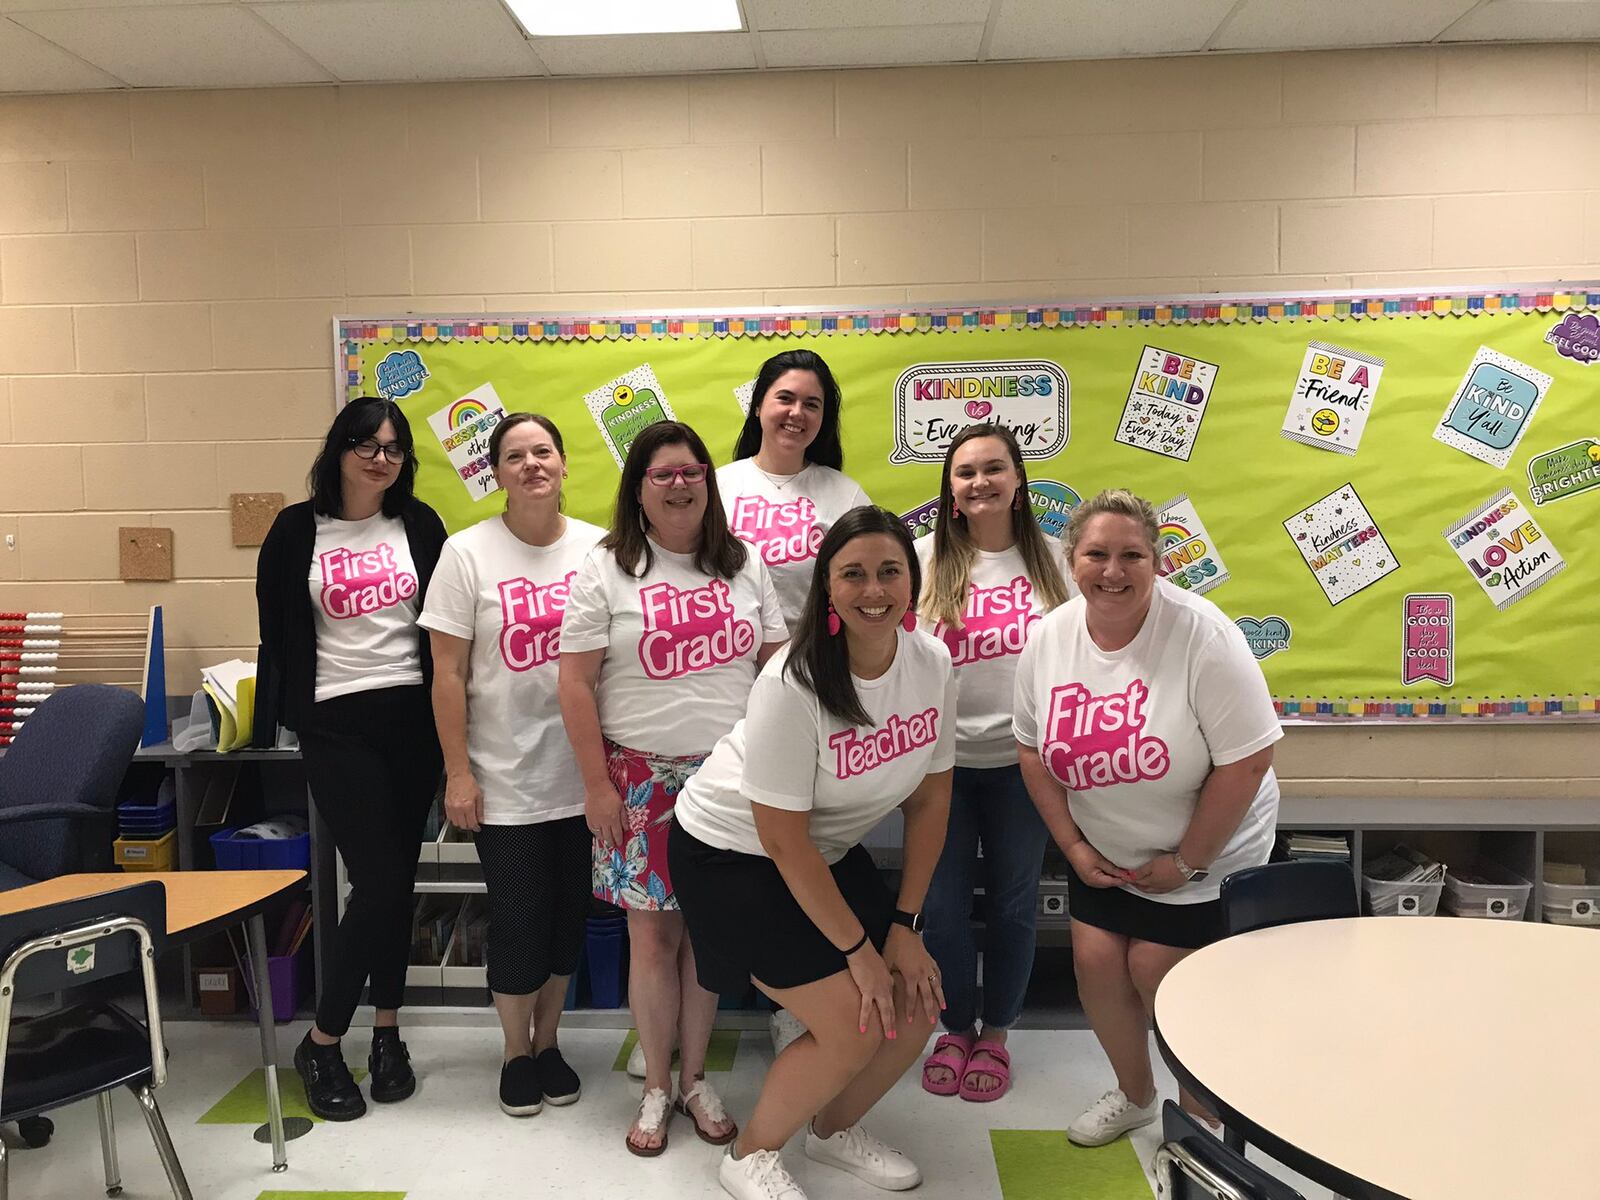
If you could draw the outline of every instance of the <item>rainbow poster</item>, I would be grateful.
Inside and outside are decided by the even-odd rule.
[[[1158,510],[1159,529],[1157,548],[1159,574],[1173,583],[1196,594],[1202,594],[1228,581],[1229,573],[1187,494],[1179,494]]]
[[[486,382],[430,415],[428,421],[457,477],[475,502],[499,490],[488,457],[489,438],[494,428],[506,414],[492,382]]]

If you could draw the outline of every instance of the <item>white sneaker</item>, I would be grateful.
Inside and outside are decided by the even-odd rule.
[[[626,1064],[626,1072],[631,1078],[642,1080],[646,1078],[647,1074],[646,1062],[642,1045],[637,1040]],[[678,1050],[674,1047],[673,1056],[673,1065],[677,1064],[679,1056]]]
[[[822,1139],[808,1124],[804,1153],[814,1161],[839,1168],[874,1186],[893,1191],[910,1190],[921,1182],[920,1170],[905,1154],[868,1133],[858,1124]]]
[[[788,1010],[777,1010],[771,1014],[769,1025],[774,1054],[778,1055],[792,1042],[807,1031],[803,1023]]]
[[[1159,1115],[1159,1096],[1143,1107],[1133,1104],[1121,1089],[1111,1089],[1068,1126],[1067,1138],[1075,1144],[1086,1147],[1096,1147],[1108,1144],[1129,1131],[1153,1123]]]
[[[733,1158],[731,1146],[721,1159],[719,1167],[719,1181],[724,1191],[738,1200],[808,1200],[803,1191],[784,1166],[779,1152],[771,1150],[756,1150],[737,1160]]]

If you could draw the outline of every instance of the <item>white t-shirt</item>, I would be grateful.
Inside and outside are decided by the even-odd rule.
[[[378,513],[364,520],[348,521],[321,515],[315,517],[315,543],[308,581],[317,638],[315,702],[357,692],[423,683],[417,624],[419,583],[403,520]]]
[[[938,621],[930,632],[949,646],[960,687],[957,726],[956,764],[965,767],[989,768],[1015,764],[1018,756],[1012,722],[1014,684],[1017,661],[1035,624],[1047,612],[1043,597],[1028,578],[1022,552],[1016,547],[1001,552],[978,551],[971,570],[968,601],[962,625],[952,631]],[[1061,573],[1069,598],[1078,594],[1067,569],[1064,545],[1055,538],[1045,537],[1046,546]],[[915,545],[922,568],[924,596],[931,587],[934,536],[920,538]]]
[[[765,857],[756,829],[751,801],[788,811],[810,812],[809,831],[814,844],[831,866],[893,809],[899,806],[927,775],[952,768],[956,749],[951,718],[956,706],[956,682],[947,649],[925,632],[900,633],[894,661],[884,675],[872,681],[853,680],[859,697],[874,726],[850,727],[823,709],[815,695],[784,674],[788,647],[769,660],[751,694],[747,716],[722,740],[677,798],[675,815],[687,831],[710,846]]]
[[[596,690],[603,736],[628,748],[673,756],[704,754],[742,717],[756,673],[757,656],[763,644],[785,641],[787,631],[770,576],[756,553],[747,554],[744,566],[732,581],[709,577],[696,569],[692,556],[668,552],[652,541],[652,568],[641,578],[625,575],[610,551],[597,547],[587,555],[571,586],[560,641],[568,653],[606,649]]]
[[[1095,645],[1085,626],[1086,602],[1079,596],[1046,616],[1035,626],[1017,667],[1014,728],[1018,742],[1037,749],[1049,773],[1069,790],[1070,813],[1081,832],[1107,860],[1131,870],[1180,845],[1211,767],[1234,763],[1267,747],[1283,736],[1263,675],[1237,627],[1211,602],[1158,578],[1144,625],[1129,646],[1108,653]],[[1158,902],[1191,903],[1215,899],[1227,873],[1267,861],[1274,833],[1280,789],[1269,769],[1240,824],[1203,880],[1162,895],[1148,895],[1124,884],[1124,889]]]
[[[717,470],[718,487],[732,532],[757,550],[771,573],[787,625],[792,627],[803,609],[812,578],[817,549],[830,526],[852,508],[872,503],[865,492],[853,479],[829,467],[811,463],[793,476],[770,475],[757,467],[752,457],[731,462]]]
[[[559,540],[539,548],[521,541],[496,515],[448,538],[431,581],[420,626],[472,642],[467,683],[469,762],[483,795],[483,823],[496,825],[527,824],[578,815],[584,811],[584,788],[561,718],[557,689],[561,625],[570,583],[584,559],[605,531],[570,517]]]

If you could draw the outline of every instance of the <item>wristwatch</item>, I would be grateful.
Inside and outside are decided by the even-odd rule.
[[[920,934],[924,928],[924,918],[922,912],[910,913],[903,910],[895,909],[892,918],[893,923],[905,926],[913,932]]]
[[[1190,866],[1183,858],[1180,851],[1176,849],[1171,854],[1176,868],[1185,878],[1187,882],[1199,882],[1205,880],[1210,874],[1209,870]]]

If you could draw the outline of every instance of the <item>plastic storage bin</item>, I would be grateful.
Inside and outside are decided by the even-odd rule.
[[[1541,912],[1544,921],[1557,924],[1600,927],[1600,867],[1590,866],[1585,867],[1585,884],[1552,883],[1547,877],[1543,885]]]
[[[296,837],[276,839],[250,838],[234,838],[238,828],[222,830],[210,836],[209,841],[213,850],[217,869],[309,869],[310,833],[306,832]]]
[[[1514,920],[1523,920],[1531,896],[1532,884],[1500,864],[1481,859],[1462,874],[1471,874],[1474,881],[1470,882],[1447,867],[1444,893],[1442,902],[1444,911],[1453,916]]]
[[[157,839],[120,837],[114,843],[114,862],[126,871],[168,871],[176,868],[176,831],[174,830]]]
[[[1362,879],[1363,912],[1372,916],[1432,916],[1436,914],[1445,885],[1443,881],[1428,883],[1380,881],[1364,875]]]
[[[587,918],[586,933],[586,962],[591,1006],[598,1009],[622,1007],[626,997],[624,981],[628,942],[625,917],[592,917]]]

